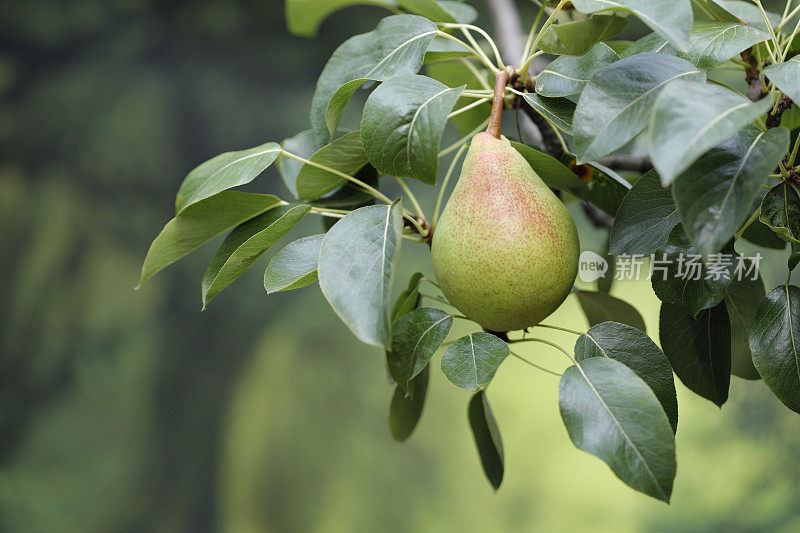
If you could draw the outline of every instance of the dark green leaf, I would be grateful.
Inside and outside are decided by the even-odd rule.
[[[611,233],[609,250],[613,255],[629,254],[649,255],[665,245],[671,231],[680,219],[669,188],[662,187],[657,173],[652,169],[640,178],[634,185],[623,201],[617,213]]]
[[[399,252],[402,230],[402,205],[399,199],[391,205],[367,206],[353,211],[336,223],[326,235],[321,246],[318,273],[321,290],[335,312],[360,340],[368,344],[389,348],[391,344],[391,319],[389,301],[393,279],[394,266]]]
[[[202,279],[202,301],[204,309],[212,299],[243,273],[265,252],[281,238],[301,219],[308,213],[311,207],[304,205],[288,205],[275,208],[235,228],[225,239],[213,257]]]
[[[762,247],[780,250],[785,249],[787,243],[779,237],[766,225],[759,221],[756,221],[748,227],[742,235],[745,240]]]
[[[476,15],[475,9],[468,5],[457,2],[438,2],[435,0],[397,0],[399,6],[405,10],[422,16],[436,22],[454,23],[457,22],[468,23],[473,21]]]
[[[589,197],[590,202],[612,216],[616,215],[624,199],[632,187],[630,183],[616,172],[606,167],[595,162],[589,162],[585,164],[592,169],[591,182]]]
[[[578,338],[575,347],[575,357],[578,363],[592,357],[605,357],[616,360],[624,364],[636,373],[653,391],[661,404],[669,419],[673,432],[677,431],[678,415],[678,406],[672,370],[669,361],[659,347],[641,330],[616,322],[605,322],[594,326]]]
[[[755,366],[767,385],[784,404],[795,412],[800,413],[800,288],[793,285],[782,285],[770,291],[760,302],[751,328],[750,345]]]
[[[598,278],[597,283],[598,292],[609,294],[614,281],[614,275],[606,275]],[[614,273],[616,270],[616,257],[608,252],[608,247],[609,243],[607,242],[603,252],[601,255],[608,265],[608,273]]]
[[[690,240],[703,256],[720,251],[751,213],[753,204],[762,192],[761,186],[769,181],[767,176],[777,165],[789,148],[789,132],[781,127],[762,132],[754,126],[747,126],[705,154],[677,178],[672,187],[672,191],[683,226]]]
[[[765,24],[763,14],[757,5],[750,1],[744,0],[707,0],[723,8],[730,16],[727,20],[732,20],[739,21],[753,27],[763,31],[768,31],[767,25]],[[767,11],[765,12],[772,28],[781,23],[781,15]]]
[[[307,37],[315,36],[320,23],[332,13],[346,7],[354,5],[371,5],[383,7],[393,12],[398,8],[396,0],[285,0],[285,14],[288,28],[290,32],[296,35]]]
[[[768,111],[772,105],[772,98],[768,97],[754,103],[737,93],[723,87],[707,83],[687,80],[675,80],[664,89],[656,100],[649,131],[650,151],[654,166],[658,171],[664,184],[669,184],[679,175],[686,170],[702,155]]]
[[[312,129],[317,138],[327,142],[332,132],[336,131],[341,114],[350,97],[365,80],[381,81],[397,76],[416,73],[421,67],[426,50],[436,34],[437,28],[433,22],[415,15],[397,15],[384,18],[373,31],[352,37],[339,46],[330,58],[318,80],[311,106],[311,119]]]
[[[731,370],[731,328],[725,303],[721,303],[715,307],[703,310],[695,318],[682,306],[664,302],[661,307],[659,334],[661,346],[681,382],[694,392],[721,407],[728,398]]]
[[[579,94],[588,82],[590,77],[598,70],[619,60],[619,56],[607,45],[603,43],[597,43],[587,52],[579,57],[565,56],[559,57],[549,64],[546,69],[539,74],[536,81],[536,92],[545,97],[562,97]]]
[[[621,147],[641,132],[650,119],[654,102],[660,91],[669,83],[678,79],[705,80],[705,74],[692,64],[682,59],[663,54],[651,53],[642,53],[623,59],[601,69],[594,74],[582,92],[574,116],[576,148],[581,162],[601,157]]]
[[[750,277],[732,280],[731,284],[725,289],[725,304],[730,318],[731,334],[732,374],[745,379],[756,380],[761,378],[753,364],[751,352],[749,346],[750,329],[759,303],[763,298],[766,291],[759,275],[755,280]]]
[[[342,136],[319,149],[308,160],[352,176],[368,162],[362,141],[361,132],[355,131]],[[315,199],[334,190],[347,182],[345,178],[309,164],[303,164],[297,175],[296,182],[297,194],[300,199]]]
[[[194,204],[169,221],[150,246],[142,267],[139,287],[157,272],[183,257],[220,234],[280,204],[281,200],[275,196],[227,191]]]
[[[637,309],[626,302],[606,293],[578,290],[574,290],[577,296],[580,304],[589,322],[590,326],[594,326],[604,322],[612,321],[622,323],[638,329],[644,332],[646,328],[644,321]]]
[[[663,37],[655,33],[651,33],[641,38],[634,43],[619,56],[622,58],[630,57],[643,52],[661,53],[674,56],[677,54],[677,50],[669,44],[669,41]]]
[[[484,472],[495,490],[499,488],[502,482],[504,471],[504,459],[502,442],[498,428],[484,391],[479,391],[471,397],[468,408],[468,418]]]
[[[791,183],[784,181],[772,188],[763,199],[761,210],[760,220],[769,227],[782,239],[791,243],[800,243],[800,191]]]
[[[458,339],[447,348],[442,358],[441,365],[442,371],[451,383],[463,389],[474,391],[482,388],[489,384],[500,365],[510,352],[508,345],[496,336],[482,332],[476,332]]]
[[[790,272],[794,270],[800,262],[800,244],[796,243],[791,243],[791,251],[789,259],[787,265]]]
[[[687,47],[693,16],[690,0],[574,0],[573,5],[580,11],[586,13],[609,10],[623,11],[633,13],[653,30],[671,41],[676,48],[683,49]]]
[[[429,184],[435,184],[438,170],[438,154],[441,137],[447,122],[448,115],[465,87],[452,89],[441,83],[425,76],[409,75],[388,80],[378,87],[369,97],[364,108],[361,124],[361,132],[368,159],[380,173],[401,177],[413,177]]]
[[[651,280],[654,292],[662,302],[683,305],[693,316],[705,309],[717,306],[724,297],[724,290],[733,277],[736,266],[736,259],[732,246],[727,247],[722,253],[704,257],[690,243],[682,227],[678,225],[671,232],[666,245],[658,250],[651,266],[653,271]]]
[[[300,157],[307,159],[323,146],[315,137],[311,130],[305,130],[290,138],[283,141],[282,146],[284,150]],[[298,198],[297,187],[297,177],[303,163],[294,159],[284,156],[280,156],[277,161],[278,169],[285,184],[295,198]]]
[[[467,90],[484,88],[480,81],[463,62],[449,61],[426,65],[426,72],[428,76],[441,82],[450,87],[465,85]],[[452,117],[450,121],[463,136],[479,127],[491,113],[491,102],[487,101],[482,104]],[[475,98],[462,97],[457,102],[455,107],[460,108],[475,102]],[[493,75],[479,65],[477,68],[480,75],[484,75],[486,81],[493,84]]]
[[[718,66],[732,57],[737,56],[740,52],[768,39],[770,35],[748,25],[735,22],[715,21],[700,21],[694,23],[691,33],[688,52],[677,54],[706,71]]]
[[[317,281],[317,268],[320,248],[324,234],[320,234],[298,239],[288,245],[272,257],[264,275],[264,287],[268,294],[281,291],[301,288]]]
[[[536,174],[540,176],[547,186],[558,190],[567,191],[581,198],[585,198],[589,195],[589,190],[581,179],[574,173],[556,159],[549,155],[520,143],[511,141],[511,144],[525,159],[529,163]]]
[[[410,392],[406,393],[400,386],[396,386],[390,406],[389,421],[390,430],[394,439],[401,442],[407,439],[415,429],[422,413],[427,392],[429,377],[429,367],[425,367],[412,381],[409,388]]]
[[[627,19],[613,15],[595,15],[582,20],[552,25],[544,31],[538,45],[540,49],[549,54],[579,56],[584,54],[599,42],[617,35],[628,23]]]
[[[387,353],[387,360],[391,376],[401,388],[407,391],[410,381],[426,367],[435,353],[446,339],[452,325],[453,316],[441,310],[429,307],[423,307],[412,311],[400,317],[393,325],[392,350]]]
[[[392,311],[392,322],[396,321],[401,317],[417,308],[419,305],[421,298],[419,294],[419,286],[423,277],[422,272],[416,272],[411,278],[407,287],[398,297]]]
[[[430,44],[425,54],[423,63],[427,65],[438,62],[447,61],[459,58],[465,58],[471,56],[471,53],[458,43],[442,37],[436,37]]]
[[[223,153],[203,163],[190,172],[186,177],[180,187],[176,199],[176,214],[180,214],[184,210],[191,205],[226,190],[249,183],[273,163],[283,149],[277,143],[271,142],[257,147],[240,151]]]
[[[565,98],[548,98],[537,95],[538,94],[525,93],[523,97],[526,102],[552,125],[570,135],[573,135],[573,117],[576,107],[574,102]]]
[[[676,469],[674,435],[665,411],[649,386],[630,369],[623,364],[612,359],[593,357],[577,365],[570,366],[562,376],[559,387],[559,406],[562,419],[575,446],[603,460],[621,480],[636,490],[669,503]]]

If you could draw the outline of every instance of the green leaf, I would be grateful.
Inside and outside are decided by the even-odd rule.
[[[800,244],[792,243],[790,256],[788,260],[787,267],[790,272],[794,270],[800,263]]]
[[[308,160],[352,176],[368,163],[362,140],[361,132],[355,131],[342,136],[316,151]],[[341,176],[308,164],[303,164],[297,176],[296,184],[298,197],[305,200],[317,198],[340,187],[348,181]]]
[[[281,291],[301,288],[317,281],[317,268],[320,248],[324,234],[319,234],[295,240],[272,257],[264,275],[264,287],[268,294]]]
[[[697,394],[721,407],[728,398],[731,370],[731,333],[729,317],[724,303],[701,311],[695,318],[682,306],[664,302],[661,307],[659,333],[661,346],[672,366],[675,373],[684,385]]]
[[[763,74],[791,99],[796,102],[800,102],[800,56],[796,56],[784,63],[772,65],[764,69]]]
[[[549,122],[553,126],[561,130],[570,135],[573,135],[573,117],[576,107],[574,102],[565,98],[547,98],[537,95],[539,94],[524,93],[523,98],[532,108]]]
[[[552,25],[544,31],[538,45],[541,50],[549,54],[577,56],[583,55],[599,42],[617,35],[628,23],[627,19],[613,15],[596,15],[582,20]]]
[[[606,293],[580,290],[574,290],[581,306],[589,322],[590,326],[595,326],[601,323],[610,321],[622,323],[638,329],[645,332],[646,328],[643,318],[636,308],[624,301]]]
[[[761,376],[772,391],[784,404],[795,412],[800,413],[800,288],[794,285],[782,285],[769,292],[760,302],[751,328],[750,343],[754,364]]]
[[[559,409],[570,438],[576,447],[603,460],[620,479],[634,489],[665,502],[669,502],[676,470],[674,435],[666,414],[651,388],[628,367],[612,359],[593,357],[570,367],[562,375],[559,386]]]
[[[234,152],[223,153],[203,163],[190,172],[184,180],[179,189],[176,199],[176,214],[179,214],[189,206],[228,189],[249,183],[273,163],[281,151],[281,147],[277,143],[271,142],[250,149]]]
[[[383,83],[370,95],[364,107],[361,124],[361,132],[368,159],[380,173],[401,177],[413,177],[429,184],[435,184],[438,170],[438,155],[441,138],[447,122],[447,117],[463,90],[464,86],[452,89],[428,77],[415,75],[394,78]]]
[[[475,391],[484,387],[491,381],[500,365],[510,352],[508,345],[496,336],[482,332],[477,332],[460,338],[453,342],[446,350],[442,358],[441,365],[442,371],[450,382],[463,389]]]
[[[634,185],[623,201],[617,213],[610,235],[609,253],[616,255],[626,254],[631,255],[637,254],[649,255],[666,244],[670,232],[679,221],[678,211],[674,203],[670,189],[662,187],[657,173],[652,169],[641,177]]]
[[[749,226],[742,235],[745,240],[762,247],[773,249],[782,250],[786,248],[786,242],[779,237],[766,225],[759,221],[756,221]]]
[[[767,97],[755,103],[735,92],[717,85],[687,80],[675,80],[664,89],[656,100],[651,121],[649,136],[650,151],[654,166],[658,171],[664,184],[669,184],[701,156],[713,147],[731,136],[769,110],[772,105],[772,97]]]
[[[483,89],[483,86],[469,68],[462,62],[449,61],[426,65],[426,72],[428,76],[441,82],[450,87],[465,85],[467,90],[476,89]],[[491,113],[491,102],[487,101],[482,104],[452,117],[450,121],[463,136],[480,126]],[[462,97],[457,102],[455,107],[460,108],[475,102],[475,98]],[[478,66],[479,74],[484,75],[487,82],[493,84],[493,74]]]
[[[398,6],[394,0],[285,0],[285,13],[288,29],[292,34],[305,37],[311,37],[315,36],[320,23],[332,13],[346,7],[356,5],[371,5],[383,7],[394,12]]]
[[[646,52],[659,53],[675,56],[677,54],[677,50],[669,44],[669,41],[658,34],[654,33],[650,33],[633,43],[630,47],[620,54],[621,58],[631,57],[637,54]]]
[[[567,56],[559,57],[549,64],[546,69],[539,74],[536,81],[536,92],[545,97],[563,97],[578,94],[582,91],[592,75],[600,69],[619,60],[619,56],[607,45],[601,42],[596,44],[585,54],[577,57]]]
[[[288,205],[278,207],[236,227],[225,239],[213,257],[202,279],[202,297],[203,309],[218,294],[249,268],[257,259],[289,231],[301,219],[308,213],[311,207],[304,205]]]
[[[672,191],[683,226],[690,240],[702,256],[717,252],[730,240],[752,211],[752,206],[762,192],[761,186],[769,181],[768,174],[775,169],[789,147],[789,132],[781,127],[762,132],[754,126],[747,126],[705,154],[677,178],[672,187]]]
[[[668,359],[657,345],[641,330],[615,322],[605,322],[594,326],[578,338],[575,347],[575,359],[580,362],[592,357],[605,357],[619,361],[635,372],[653,390],[667,415],[674,434],[677,429],[678,417],[678,405],[672,370]]]
[[[610,291],[614,282],[614,275],[606,275],[597,279],[597,286],[598,292],[608,294]],[[608,265],[608,272],[612,273],[616,271],[616,256],[609,254],[608,247],[608,240],[601,255]]]
[[[426,367],[435,353],[446,339],[452,325],[453,319],[452,315],[431,307],[423,307],[412,311],[400,317],[393,325],[392,350],[387,353],[387,360],[391,376],[402,389],[408,390],[410,381]]]
[[[422,272],[416,272],[410,279],[408,286],[398,297],[392,311],[392,323],[396,322],[401,317],[412,311],[418,307],[421,299],[419,292],[419,286],[423,277]]]
[[[339,46],[331,56],[318,80],[312,100],[310,117],[313,131],[317,138],[328,142],[331,134],[336,131],[341,114],[350,97],[365,80],[381,81],[398,76],[415,73],[420,69],[426,51],[437,32],[435,24],[429,20],[415,15],[397,15],[384,18],[373,31],[352,37]],[[332,99],[338,91],[338,96]]]
[[[504,465],[503,446],[499,430],[488,402],[485,391],[478,391],[471,397],[468,408],[468,418],[484,472],[489,481],[495,490],[499,489],[504,475]]]
[[[139,287],[159,271],[193,251],[220,234],[280,204],[281,200],[275,196],[230,191],[226,191],[194,204],[169,221],[150,246],[142,267],[139,283]]]
[[[750,1],[744,0],[709,0],[724,9],[730,16],[730,20],[736,20],[763,31],[768,31],[767,25],[765,24],[763,16],[759,7]],[[765,12],[772,27],[777,26],[781,21],[781,15],[767,11]]]
[[[601,209],[613,217],[618,211],[624,199],[632,187],[630,183],[616,172],[602,165],[595,162],[587,162],[586,165],[592,168],[591,184],[589,200],[592,204]]]
[[[690,0],[574,0],[573,4],[577,10],[586,13],[608,10],[624,11],[634,14],[653,30],[671,41],[676,48],[684,49],[688,46],[689,34],[693,19],[692,9]]]
[[[705,74],[690,63],[682,59],[663,54],[651,53],[641,53],[621,60],[603,68],[594,74],[582,92],[574,115],[575,135],[574,139],[579,159],[585,161],[599,158],[621,147],[641,132],[650,120],[653,105],[660,91],[670,82],[680,79],[705,80]]]
[[[395,440],[401,442],[406,440],[414,431],[422,414],[429,381],[429,367],[427,367],[412,380],[409,393],[405,392],[400,386],[396,386],[390,406],[389,423],[391,434]]]
[[[424,57],[423,63],[426,65],[439,62],[446,61],[453,59],[470,57],[471,53],[465,49],[462,45],[451,40],[441,37],[436,37],[429,45]]]
[[[457,22],[456,18],[438,2],[435,0],[397,0],[400,7],[405,10],[422,16],[436,22],[453,23]]]
[[[800,243],[800,191],[791,183],[784,181],[768,191],[762,202],[760,220],[772,229],[774,233],[784,240],[791,243]]]
[[[525,159],[530,165],[534,171],[545,183],[549,187],[563,191],[567,191],[581,198],[586,198],[589,193],[587,186],[580,178],[556,159],[549,155],[520,143],[511,141],[511,144]]]
[[[475,21],[478,16],[476,9],[467,3],[460,0],[439,0],[437,3],[453,16],[456,22],[464,24],[469,24]],[[423,13],[416,13],[421,15]]]
[[[753,364],[749,343],[750,331],[759,303],[766,293],[762,279],[758,276],[755,280],[750,278],[734,279],[725,290],[725,302],[730,320],[731,334],[732,374],[745,379],[756,380],[761,378]]]
[[[718,66],[737,55],[742,51],[771,38],[769,34],[745,24],[721,21],[700,21],[694,23],[691,32],[688,51],[678,55],[706,71]]]
[[[282,146],[284,150],[300,157],[307,159],[323,146],[316,138],[311,130],[305,130],[292,137],[283,141]],[[281,155],[277,161],[277,166],[285,185],[296,199],[298,198],[297,187],[297,177],[303,163],[294,159]]]
[[[401,242],[402,226],[402,202],[398,199],[391,205],[368,206],[353,211],[337,222],[325,236],[321,245],[318,272],[321,291],[335,312],[362,342],[387,348],[391,346],[391,318],[389,304],[395,266]]]
[[[733,277],[735,265],[733,247],[729,246],[720,254],[704,257],[690,243],[682,227],[677,224],[670,234],[667,244],[656,253],[652,266],[653,272],[651,280],[654,292],[661,301],[681,305],[690,311],[692,315],[697,315],[701,310],[716,306],[724,297],[724,290]]]

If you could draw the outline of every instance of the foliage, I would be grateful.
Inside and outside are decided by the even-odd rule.
[[[142,270],[141,282],[227,229],[232,229],[210,263],[201,285],[204,305],[246,270],[308,213],[338,220],[321,239],[296,241],[275,256],[264,276],[267,292],[311,284],[315,272],[326,300],[360,341],[385,349],[390,374],[397,384],[389,424],[396,439],[407,439],[421,417],[433,356],[444,344],[441,371],[457,387],[475,392],[467,414],[488,479],[498,489],[504,470],[502,441],[484,391],[517,342],[543,343],[560,350],[572,364],[561,377],[558,405],[568,434],[577,447],[602,459],[622,481],[639,491],[668,503],[676,471],[675,448],[678,414],[672,371],[689,389],[720,406],[728,399],[734,345],[737,369],[746,368],[750,350],[755,370],[780,400],[797,412],[800,395],[800,289],[789,282],[766,291],[757,307],[731,315],[746,288],[737,285],[732,264],[715,276],[714,256],[740,259],[736,247],[750,225],[760,221],[791,246],[787,271],[800,259],[799,125],[780,121],[796,95],[800,66],[794,41],[800,28],[788,6],[783,16],[762,12],[764,28],[754,28],[730,2],[695,1],[700,19],[694,20],[691,0],[544,2],[508,85],[499,88],[505,108],[522,107],[538,126],[545,142],[534,149],[520,138],[514,146],[565,202],[616,217],[610,228],[610,254],[651,254],[671,262],[665,273],[681,267],[679,256],[699,256],[699,279],[653,277],[653,291],[661,299],[660,348],[644,333],[644,324],[634,307],[605,293],[574,290],[593,327],[585,333],[557,325],[536,325],[574,332],[579,337],[573,353],[526,332],[474,332],[446,343],[454,319],[465,320],[441,296],[420,291],[435,282],[417,274],[397,299],[393,289],[403,241],[420,246],[430,244],[448,182],[471,135],[444,149],[439,145],[449,121],[493,99],[486,80],[507,68],[491,36],[466,22],[472,15],[457,4],[427,0],[376,3],[399,13],[385,17],[373,31],[350,38],[334,51],[318,80],[310,111],[310,129],[286,141],[217,156],[190,172],[179,189],[175,216],[153,243]],[[654,168],[631,184],[599,160],[637,139],[645,140]],[[299,34],[311,34],[326,13],[353,2],[287,0],[290,27]],[[275,160],[298,203],[228,189],[251,182]],[[409,183],[437,186],[441,160],[452,154],[431,219],[427,218]],[[423,75],[434,61],[452,62],[477,80],[479,89]],[[351,97],[362,87],[370,90],[357,132],[339,132],[340,118]],[[655,32],[623,50],[610,42],[634,16]],[[747,97],[714,77],[731,69],[748,83]],[[561,56],[539,73],[534,60],[547,53]],[[401,194],[390,198],[387,175],[400,186]],[[420,307],[423,296],[446,308]]]

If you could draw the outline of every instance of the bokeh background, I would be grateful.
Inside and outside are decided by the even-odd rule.
[[[285,29],[282,1],[4,0],[0,3],[0,496],[0,530],[13,532],[202,531],[670,531],[800,531],[800,418],[783,407],[760,383],[733,378],[730,400],[721,410],[678,385],[681,414],[677,443],[679,468],[671,507],[630,491],[598,460],[572,447],[557,411],[557,379],[509,358],[488,390],[504,441],[507,477],[496,494],[483,477],[466,421],[467,396],[434,371],[426,409],[416,433],[404,445],[392,441],[386,421],[393,388],[387,381],[382,352],[358,343],[324,303],[317,286],[267,297],[261,283],[266,257],[200,313],[199,279],[216,246],[211,244],[161,273],[140,291],[133,291],[148,244],[171,215],[175,190],[189,169],[216,154],[289,137],[308,126],[308,109],[316,78],[332,50],[347,37],[371,29],[384,12],[374,7],[347,8],[325,21],[316,40],[294,38]],[[657,339],[658,303],[647,281],[616,284],[612,292],[640,307],[652,336]],[[399,281],[418,269],[431,272],[424,247],[406,243]],[[579,328],[587,325],[572,297],[550,321]],[[565,368],[558,352],[539,346],[523,352],[551,369]],[[288,195],[273,168],[250,188]],[[576,212],[586,250],[602,246],[603,238]],[[289,237],[320,232],[320,220],[308,217]],[[778,272],[765,272],[768,289],[783,280]],[[622,37],[634,38],[645,30],[633,23]],[[570,346],[571,336],[554,334],[550,338]],[[416,186],[428,206],[433,194]]]

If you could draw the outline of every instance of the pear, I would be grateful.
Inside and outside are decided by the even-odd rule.
[[[505,137],[484,132],[475,134],[463,164],[461,175],[434,231],[431,251],[434,271],[442,292],[459,311],[488,330],[503,332],[534,326],[557,309],[571,291],[578,270],[579,242],[576,226],[567,209]]]

